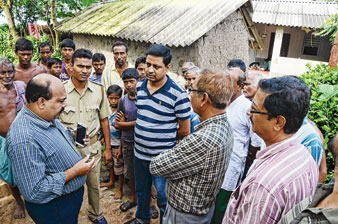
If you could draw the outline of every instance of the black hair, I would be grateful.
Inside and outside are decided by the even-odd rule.
[[[76,50],[72,56],[71,64],[72,63],[74,65],[75,58],[83,58],[92,59],[92,53],[91,51],[87,49],[82,48],[77,50]]]
[[[229,68],[235,67],[239,67],[245,74],[246,70],[246,66],[244,62],[245,61],[243,61],[240,59],[234,59],[230,60],[230,61],[227,66]]]
[[[106,57],[101,53],[95,53],[92,58],[93,62],[105,61],[103,62],[106,63]]]
[[[60,59],[56,58],[51,58],[49,59],[48,59],[46,64],[49,69],[55,64],[62,64],[62,61]]]
[[[122,92],[123,92],[122,88],[118,85],[111,85],[107,90],[107,96],[108,96],[113,93],[115,93],[120,97],[122,96]]]
[[[304,81],[297,77],[293,76],[283,76],[283,77],[264,79],[260,80],[259,84],[259,88],[263,91],[269,94],[265,99],[263,105],[268,112],[269,113],[268,117],[269,121],[270,119],[279,115],[283,116],[286,120],[286,123],[284,127],[284,133],[289,134],[295,133],[300,128],[307,113],[309,108],[310,100],[311,93],[309,88]]]
[[[127,68],[127,69],[123,71],[122,76],[122,80],[129,79],[133,78],[137,80],[139,78],[139,74],[137,70],[133,68]]]
[[[15,44],[15,52],[22,51],[32,51],[33,53],[34,48],[32,42],[29,40],[25,38],[22,37],[18,39]]]
[[[74,42],[73,41],[73,40],[66,38],[68,39],[64,39],[60,44],[60,49],[62,50],[63,47],[69,47],[73,49],[74,50],[75,50],[76,46]]]
[[[46,47],[47,45],[50,49],[50,51],[54,51],[53,50],[52,46],[48,43],[46,42],[42,42],[41,44],[40,42],[38,49],[38,50],[40,54],[40,49]]]
[[[136,60],[135,65],[135,69],[138,69],[136,68],[140,65],[138,64],[144,63],[145,65],[146,61],[146,57],[142,56],[140,58],[139,56]]]
[[[114,52],[114,47],[119,46],[124,46],[126,50],[126,53],[128,53],[128,45],[125,43],[121,41],[116,41],[118,42],[113,43],[112,48],[112,52]]]
[[[163,61],[165,65],[166,66],[170,64],[172,58],[172,54],[171,49],[161,44],[153,44],[153,46],[152,44],[148,50],[147,49],[146,56],[150,55],[158,57],[163,57]]]
[[[41,97],[47,100],[49,100],[52,98],[52,94],[50,90],[50,86],[51,82],[50,80],[47,80],[46,83],[40,84],[42,83],[36,83],[33,77],[28,83],[26,89],[25,98],[26,96],[27,103],[33,103],[35,102]]]
[[[332,155],[335,162],[335,164],[336,166],[338,161],[336,160],[338,159],[335,151],[335,147],[338,147],[338,146],[335,146],[334,143],[334,139],[337,137],[338,133],[328,142],[327,147],[328,151],[331,152]],[[322,152],[325,153],[325,152],[326,151]]]

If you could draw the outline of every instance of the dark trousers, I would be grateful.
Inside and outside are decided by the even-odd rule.
[[[78,223],[78,215],[82,204],[84,191],[84,187],[81,188],[67,195],[62,196],[44,204],[40,204],[32,203],[25,201],[26,208],[28,213],[35,223],[40,224],[74,224]]]
[[[136,218],[139,222],[144,223],[150,223],[151,216],[149,202],[150,204],[151,187],[153,182],[157,191],[157,204],[160,210],[160,223],[162,224],[163,217],[166,207],[167,203],[167,199],[165,193],[165,189],[166,179],[162,177],[158,176],[152,176],[149,170],[150,161],[141,160],[134,156],[134,165],[135,185],[135,189],[137,196],[137,205]]]

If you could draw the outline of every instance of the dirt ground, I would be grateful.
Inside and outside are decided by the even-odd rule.
[[[136,207],[133,208],[126,212],[120,212],[119,206],[121,205],[121,202],[115,203],[112,194],[118,189],[114,188],[102,188],[101,191],[101,205],[103,209],[103,214],[107,220],[109,224],[122,224],[134,218],[134,215],[136,211]],[[16,208],[16,204],[13,198],[6,203],[8,205],[0,205],[0,207],[7,206],[6,210],[4,214],[0,214],[0,224],[32,224],[34,223],[26,211],[26,218],[21,220],[15,219],[13,217],[14,212]],[[91,224],[92,222],[88,219],[87,214],[87,207],[88,203],[87,196],[87,192],[85,191],[84,199],[79,216],[79,224]],[[124,185],[124,194],[122,200],[123,202],[128,200],[127,194],[129,196],[130,190],[128,186]],[[159,224],[159,218],[155,219],[151,219],[151,223],[155,224]],[[118,181],[115,182],[115,187],[117,187]],[[157,201],[154,201],[155,206]],[[105,171],[101,174],[104,175]]]

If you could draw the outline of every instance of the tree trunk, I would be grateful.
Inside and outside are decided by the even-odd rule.
[[[337,66],[338,60],[338,30],[336,33],[335,40],[334,44],[332,48],[330,57],[329,62],[329,64],[328,64],[330,68],[335,68]]]
[[[12,13],[11,10],[11,5],[6,4],[3,0],[0,0],[0,6],[3,10],[7,19],[8,24],[9,28],[10,31],[13,38],[14,39],[18,38],[18,35],[15,29],[15,26]],[[12,4],[10,3],[12,2],[8,1],[9,4]]]
[[[55,50],[59,43],[59,35],[55,28],[56,28],[57,24],[56,15],[56,11],[55,0],[50,0],[51,13],[51,17],[53,25],[53,28],[55,36],[54,48]]]

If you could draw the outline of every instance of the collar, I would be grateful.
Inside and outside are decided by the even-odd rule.
[[[217,121],[227,120],[226,112],[224,112],[224,113],[216,115],[200,123],[195,126],[195,132],[207,126],[212,123],[220,123]]]
[[[67,83],[67,92],[68,94],[72,92],[74,90],[76,90],[76,88],[73,83],[72,78],[72,76],[69,81]],[[88,89],[93,92],[94,91],[94,87],[95,83],[94,85],[90,80],[87,80],[87,82],[84,89],[84,91],[85,93],[87,89]],[[89,79],[89,77],[87,78]]]
[[[262,150],[257,152],[256,161],[257,159],[257,165],[264,161],[265,159],[278,153],[287,149],[296,144],[300,144],[298,139],[296,135],[295,134],[290,137],[284,140],[271,145]]]
[[[153,93],[154,94],[158,92],[164,91],[168,91],[170,88],[172,84],[173,80],[167,75],[166,74],[167,79],[166,83],[160,88]],[[148,93],[147,85],[148,81],[147,77],[146,80],[145,78],[141,85],[141,88],[146,90]]]
[[[40,117],[33,112],[29,109],[25,105],[22,110],[22,113],[27,116],[28,119],[37,126],[43,129],[47,129],[51,126],[55,126],[55,119],[51,122],[49,122]]]

